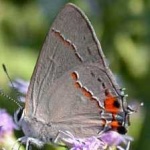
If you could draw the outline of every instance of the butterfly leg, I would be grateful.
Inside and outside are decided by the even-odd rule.
[[[59,131],[54,141],[54,143],[58,143],[62,140],[61,139],[65,137],[74,138],[74,136],[68,131]]]
[[[12,150],[18,150],[20,149],[21,144],[18,145],[20,146],[16,149],[15,146],[18,142],[25,143],[26,145],[26,150],[31,150],[31,144],[32,144],[38,147],[42,147],[44,144],[45,143],[35,138],[29,137],[23,136],[25,137],[22,137],[18,139],[17,140],[14,145],[13,144]]]
[[[127,145],[126,150],[129,150],[130,146],[130,143],[132,142],[128,141]]]
[[[32,144],[40,148],[43,147],[44,143],[45,142],[43,142],[38,139],[30,137],[28,137],[26,141],[26,150],[31,150],[31,144]]]
[[[15,147],[17,143],[18,145],[18,141],[19,142],[23,143],[25,142],[27,137],[23,136],[25,137],[18,138],[17,140],[13,145],[11,149],[11,150],[19,150],[21,146],[21,144],[19,143],[18,148],[16,149]]]
[[[117,150],[125,150],[123,147],[119,146],[117,146]]]
[[[117,150],[129,150],[130,146],[130,143],[132,142],[128,141],[126,148],[120,147],[122,146],[117,146]]]

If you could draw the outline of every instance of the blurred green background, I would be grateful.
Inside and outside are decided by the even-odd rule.
[[[0,64],[5,63],[12,79],[21,78],[26,80],[30,80],[35,63],[49,28],[52,22],[59,11],[67,2],[72,2],[81,8],[86,14],[90,20],[94,28],[101,43],[104,52],[107,58],[111,68],[119,80],[121,86],[127,88],[126,92],[129,96],[129,101],[133,102],[135,101],[144,102],[144,107],[140,109],[138,112],[131,116],[131,125],[129,133],[135,139],[131,146],[131,150],[149,150],[150,148],[150,94],[150,49],[150,0],[67,0],[4,0],[0,0]],[[17,97],[12,92],[8,85],[8,80],[2,68],[0,70],[0,87],[4,89],[7,94],[15,98]],[[16,105],[1,96],[0,99],[0,108],[6,108],[10,114],[13,114],[17,107]],[[15,131],[15,138],[20,137],[22,133]]]

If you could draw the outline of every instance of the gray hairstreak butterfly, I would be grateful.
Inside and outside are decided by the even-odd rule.
[[[67,4],[58,15],[52,25],[49,31],[43,46],[33,73],[27,94],[24,109],[20,109],[16,112],[15,121],[22,129],[25,135],[25,136],[17,140],[26,143],[26,149],[28,149],[30,143],[39,146],[43,146],[43,144],[51,142],[57,142],[57,140],[61,138],[61,133],[62,133],[71,137],[73,136],[80,139],[94,136],[99,138],[100,143],[103,139],[101,136],[111,131],[118,133],[118,135],[122,134],[126,134],[129,123],[129,115],[132,111],[126,102],[126,97],[116,81],[107,64],[99,42],[93,29],[88,19],[82,11],[73,4]],[[110,142],[105,142],[106,146],[102,149],[108,148]],[[126,149],[129,149],[129,142],[126,142]],[[119,147],[119,145],[115,144]]]

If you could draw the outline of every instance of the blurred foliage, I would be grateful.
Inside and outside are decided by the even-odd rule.
[[[149,90],[150,84],[150,49],[149,51],[150,43],[150,28],[149,30],[150,22],[150,0],[97,0],[44,0],[0,0],[0,64],[5,63],[8,68],[9,73],[12,79],[19,77],[28,80],[30,79],[36,60],[41,47],[50,25],[60,9],[68,2],[72,2],[80,7],[85,12],[92,23],[99,39],[100,39],[103,50],[109,61],[110,66],[117,76],[123,86],[127,88],[127,92],[131,101],[135,101],[144,102],[144,107],[137,113],[132,116],[131,126],[129,134],[133,136],[135,140],[132,143],[132,150],[150,149],[150,114],[148,110],[150,110],[150,102],[149,104],[150,94]],[[0,87],[4,89],[7,94],[15,98],[17,97],[11,92],[8,86],[8,80],[3,70],[1,68],[0,75]],[[13,114],[17,107],[14,103],[10,102],[1,96],[0,107],[5,108],[12,114]],[[17,131],[15,134],[19,138],[21,133]]]

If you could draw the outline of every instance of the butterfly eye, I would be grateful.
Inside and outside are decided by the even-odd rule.
[[[16,125],[20,126],[22,118],[23,118],[24,113],[24,109],[23,108],[19,108],[15,113],[14,116],[14,120],[16,124]]]

